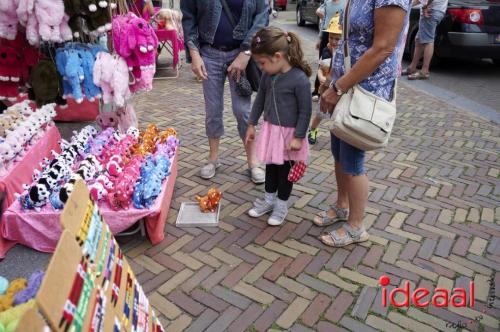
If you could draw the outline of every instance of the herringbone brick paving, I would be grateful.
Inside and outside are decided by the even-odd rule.
[[[265,218],[253,219],[245,215],[253,200],[262,195],[263,187],[249,183],[242,147],[227,97],[225,118],[226,134],[221,143],[221,167],[213,180],[205,181],[197,175],[207,155],[201,86],[192,78],[187,65],[178,80],[156,81],[154,91],[137,97],[135,102],[142,126],[152,121],[162,127],[173,126],[179,131],[182,144],[179,161],[179,173],[163,242],[153,248],[146,239],[137,238],[125,244],[127,256],[168,331],[276,331],[371,331],[376,330],[449,331],[457,329],[446,326],[447,322],[464,323],[469,331],[495,331],[499,329],[500,305],[500,287],[493,289],[494,303],[489,302],[489,279],[500,285],[500,207],[499,127],[473,114],[450,106],[403,84],[399,88],[398,117],[389,148],[367,154],[367,169],[370,180],[370,192],[365,224],[371,235],[370,241],[336,250],[323,245],[316,238],[323,231],[311,223],[312,216],[335,201],[333,161],[329,148],[328,122],[323,124],[318,144],[313,147],[307,173],[294,189],[287,223],[280,227],[267,227]],[[391,280],[389,290],[409,279],[412,287],[443,288],[466,287],[471,279],[475,281],[475,308],[388,308],[382,306],[382,294],[377,278],[386,274]],[[194,200],[194,195],[205,191],[215,185],[224,192],[219,228],[176,228],[174,224],[181,202]]]

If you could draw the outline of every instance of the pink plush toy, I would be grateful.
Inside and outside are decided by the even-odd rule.
[[[18,6],[19,0],[0,0],[0,38],[4,38],[10,40],[14,40],[17,34],[18,20],[16,10]]]
[[[94,201],[99,201],[108,194],[108,193],[105,187],[99,182],[96,182],[91,185],[88,188],[91,196]]]
[[[96,121],[98,124],[103,130],[107,128],[116,128],[118,124],[118,117],[116,113],[114,112],[103,112],[98,115]]]
[[[128,70],[127,65],[124,59],[118,55],[112,55],[106,52],[99,52],[97,55],[93,70],[93,76],[94,84],[102,88],[104,104],[114,102],[119,107],[123,107],[131,95],[128,83]]]
[[[60,27],[62,21],[64,16],[64,4],[62,0],[36,0],[35,11],[36,16],[39,26],[39,34],[42,40],[58,42],[62,42]]]
[[[133,52],[137,59],[137,65],[141,67],[147,67],[155,63],[155,59],[156,49],[158,45],[158,40],[154,31],[150,25],[143,19],[139,18],[134,18],[129,23],[128,39],[129,47]]]

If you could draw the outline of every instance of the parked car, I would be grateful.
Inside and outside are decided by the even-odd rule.
[[[299,26],[304,26],[307,22],[312,23],[318,25],[319,23],[319,18],[316,14],[316,11],[320,6],[323,1],[321,0],[297,0],[296,17],[298,27]]]
[[[272,0],[274,1],[273,8],[276,10],[286,11],[287,5],[288,0]]]
[[[500,65],[500,0],[449,0],[447,12],[436,30],[435,49],[435,56],[437,59],[444,58],[491,58],[496,64]],[[413,7],[410,17],[410,25],[406,44],[405,53],[413,55],[415,36],[418,30],[418,25],[420,13],[420,9]]]

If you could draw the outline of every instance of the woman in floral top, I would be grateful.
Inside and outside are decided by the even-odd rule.
[[[351,70],[346,73],[344,66],[344,47],[338,47],[333,60],[331,85],[323,94],[321,98],[321,111],[331,113],[339,99],[341,95],[357,84],[366,90],[386,100],[392,100],[394,96],[395,81],[401,70],[401,60],[408,28],[411,0],[348,0],[349,12],[348,28],[348,44],[351,61]],[[322,242],[331,246],[339,247],[354,243],[362,242],[368,240],[368,234],[363,225],[363,220],[368,194],[368,180],[364,167],[364,152],[339,139],[332,133],[331,140],[331,147],[335,162],[335,171],[338,189],[337,202],[328,210],[321,213],[314,218],[314,223],[319,226],[327,226],[339,221],[347,221],[341,228],[321,235]]]

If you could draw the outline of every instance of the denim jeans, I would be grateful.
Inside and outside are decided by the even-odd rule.
[[[221,51],[208,46],[201,47],[201,53],[209,79],[203,81],[203,87],[206,115],[205,120],[206,134],[208,138],[220,138],[224,133],[223,115],[224,105],[224,88],[227,75],[226,71],[227,65],[233,61],[239,53],[239,49],[227,52]],[[236,83],[233,78],[229,78],[229,82],[231,97],[232,111],[237,121],[237,125],[239,136],[243,139],[246,134],[248,120],[251,108],[251,96],[243,97],[237,94],[235,87]]]
[[[331,132],[331,150],[333,155],[336,162],[340,163],[342,169],[346,174],[355,176],[364,175],[365,173],[364,162],[365,152],[345,142],[338,138]]]

